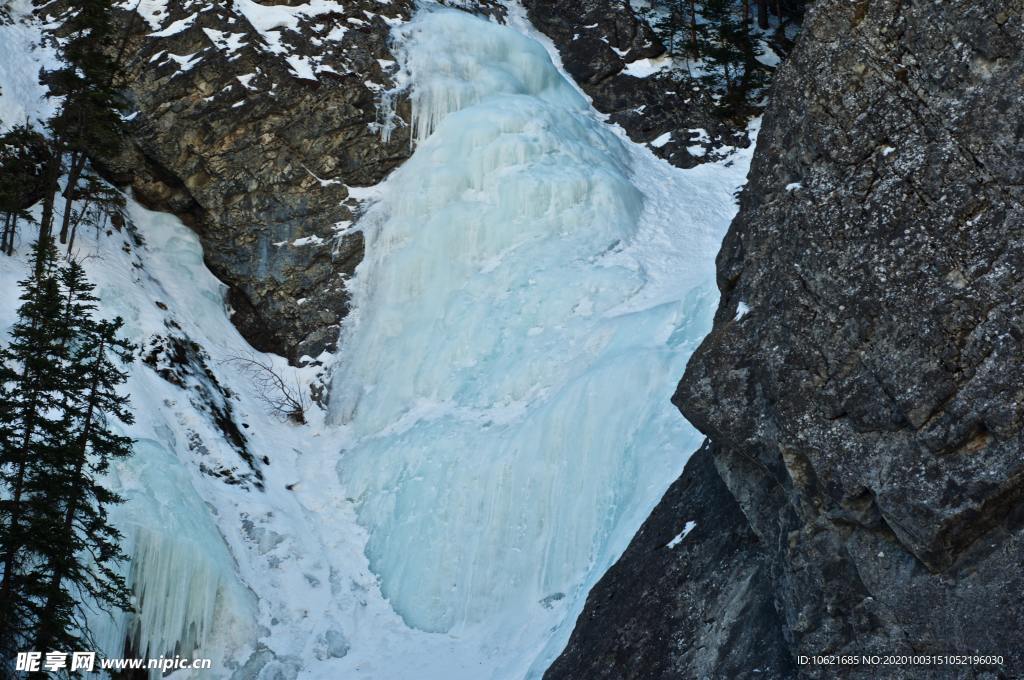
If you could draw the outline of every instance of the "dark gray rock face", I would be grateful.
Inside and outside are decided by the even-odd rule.
[[[776,666],[776,677],[997,678],[1024,677],[1024,379],[1024,37],[1024,1],[987,0],[911,3],[894,0],[819,0],[810,9],[798,47],[778,75],[741,207],[717,259],[722,300],[713,330],[694,357],[673,401],[711,439],[714,467],[756,540],[737,544],[734,560],[749,565],[763,558],[768,579],[739,596],[753,611],[770,597],[790,663],[814,654],[1002,654],[1002,666]],[[679,582],[670,566],[647,570],[666,554],[642,549],[643,532],[591,597],[566,654],[547,677],[588,678],[572,671],[589,654],[600,654],[626,677],[751,677],[764,660],[739,644],[714,669],[686,659],[676,642],[695,640],[696,648],[715,649],[768,617],[736,620],[725,607],[707,615],[718,630],[680,615],[676,632],[643,639],[626,613],[658,606],[662,620],[730,588],[738,593],[746,572],[721,572],[699,589]],[[610,583],[624,613],[600,625],[618,632],[613,650],[580,644],[594,636],[593,615]],[[677,526],[699,510],[679,506],[670,491],[645,529],[671,515]],[[679,483],[701,499],[718,483],[690,465]],[[720,549],[695,542],[674,559],[702,565],[715,562]],[[630,660],[660,655],[680,661],[673,674],[643,660],[650,672],[624,671]],[[738,530],[725,522],[709,529],[726,542]]]
[[[125,49],[132,72],[129,95],[137,112],[130,125],[131,146],[125,156],[108,162],[114,175],[132,184],[138,198],[150,206],[180,214],[201,236],[208,267],[229,286],[229,300],[237,327],[255,348],[297,358],[333,347],[347,302],[343,282],[362,258],[362,236],[348,230],[358,209],[347,188],[375,185],[410,154],[409,137],[400,127],[385,144],[378,135],[378,93],[392,86],[390,74],[396,67],[388,49],[389,21],[409,18],[413,5],[408,0],[317,3],[212,4],[187,0],[172,0],[163,15],[145,18],[127,11],[122,18],[128,39]]]
[[[619,560],[592,591],[569,646],[544,677],[607,680],[640,680],[717,677],[738,678],[756,668],[761,678],[785,677],[792,669],[771,595],[769,565],[766,553],[714,467],[712,450],[707,445],[691,458],[681,478],[675,482]]]

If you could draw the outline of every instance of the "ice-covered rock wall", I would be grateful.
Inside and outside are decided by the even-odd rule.
[[[398,35],[412,100],[416,153],[383,187],[380,200],[363,221],[368,251],[353,284],[356,311],[347,327],[332,396],[333,419],[350,425],[356,443],[344,452],[338,470],[369,534],[367,555],[391,604],[412,627],[440,632],[572,598],[621,545],[620,533],[656,500],[694,442],[668,402],[674,376],[710,322],[712,252],[732,210],[725,191],[709,205],[699,182],[687,184],[603,123],[538,42],[510,28],[449,10],[424,11]],[[680,200],[692,200],[691,215],[671,213]]]

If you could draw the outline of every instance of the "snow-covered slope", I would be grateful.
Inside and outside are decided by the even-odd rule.
[[[46,88],[39,83],[39,68],[45,64],[53,64],[55,57],[53,51],[40,45],[40,27],[30,19],[31,0],[12,0],[6,3],[0,3],[0,132],[7,130],[13,125],[27,123],[36,127],[53,113],[53,105],[46,97]]]
[[[374,203],[361,225],[367,236],[367,255],[353,283],[356,305],[334,365],[330,415],[316,410],[303,427],[272,418],[239,368],[223,360],[250,351],[227,317],[221,284],[205,269],[197,238],[176,219],[131,204],[132,230],[81,236],[81,252],[109,315],[120,314],[151,361],[135,363],[129,387],[140,419],[129,431],[139,441],[135,458],[117,469],[112,481],[130,500],[115,516],[137,552],[133,580],[146,593],[141,634],[155,657],[181,643],[217,660],[210,678],[515,679],[539,675],[564,643],[587,590],[614,559],[696,447],[697,436],[668,403],[676,377],[707,328],[717,299],[712,260],[735,207],[732,194],[747,173],[748,153],[686,171],[673,168],[601,121],[516,11],[505,28],[457,11],[431,9],[398,31],[406,86],[412,88],[420,144],[409,162],[366,197]],[[4,290],[25,273],[26,231],[18,258],[0,258]],[[127,622],[98,623],[113,655]],[[13,96],[0,84],[22,109],[41,106],[30,87]],[[16,300],[0,299],[0,324],[10,325]],[[282,359],[258,355],[290,374]],[[305,385],[318,368],[298,371]]]

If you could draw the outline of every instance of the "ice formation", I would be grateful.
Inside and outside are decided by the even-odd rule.
[[[181,656],[191,657],[206,653],[214,632],[232,630],[234,635],[252,636],[255,611],[252,596],[238,583],[232,558],[205,505],[200,500],[179,461],[157,440],[138,440],[133,458],[121,468],[116,483],[128,502],[113,509],[112,518],[126,539],[123,549],[132,557],[126,577],[135,597],[138,613],[111,615],[97,612],[91,627],[99,649],[108,657],[117,658],[128,655],[150,658]]]
[[[560,74],[541,44],[513,30],[452,10],[425,11],[399,35],[406,76],[412,86],[414,136],[421,141],[412,158],[390,178],[381,202],[363,219],[368,253],[354,281],[356,314],[349,323],[332,395],[334,419],[350,425],[358,442],[344,453],[338,470],[370,535],[366,551],[384,594],[409,625],[426,631],[448,631],[578,593],[596,562],[603,562],[624,512],[635,509],[640,484],[666,484],[691,445],[668,401],[690,345],[705,328],[706,311],[679,302],[643,301],[655,279],[636,255],[645,195],[634,185],[633,159],[626,143],[595,115],[582,95]]]
[[[133,402],[139,407],[139,426],[126,434],[139,436],[132,459],[119,468],[113,485],[129,502],[111,510],[111,519],[126,538],[120,548],[133,559],[124,574],[142,606],[139,615],[111,615],[86,604],[96,650],[111,658],[130,653],[152,657],[186,655],[222,642],[213,638],[219,626],[236,629],[232,637],[251,638],[256,614],[252,596],[239,582],[232,557],[207,508],[196,492],[182,462],[171,451],[177,439],[165,423],[158,426],[165,439],[146,429],[168,409],[161,399],[171,386],[144,370],[133,376]],[[39,128],[55,107],[37,78],[41,66],[53,67],[55,55],[40,37],[40,24],[31,17],[31,2],[18,0],[7,5],[13,22],[0,25],[0,131],[25,120]],[[120,314],[128,319],[128,334],[137,341],[163,325],[157,320],[139,320],[139,307],[151,308],[154,291],[132,279],[133,264],[124,260],[113,266],[91,266],[94,259],[112,263],[113,253],[82,252],[92,279],[99,284],[105,315]],[[0,289],[12,291],[24,274],[23,261],[4,257],[0,271]],[[5,295],[0,310],[0,333],[13,324],[18,295]],[[24,258],[32,231],[23,225],[17,248]],[[202,268],[201,252],[193,234],[187,254]],[[211,308],[223,317],[219,282],[205,274],[217,286]],[[165,267],[181,266],[170,247],[162,252]],[[194,284],[202,278],[186,276],[188,294],[195,297],[201,287]],[[171,240],[164,225],[164,243]]]

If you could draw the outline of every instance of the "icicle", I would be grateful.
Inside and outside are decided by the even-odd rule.
[[[204,646],[212,629],[218,595],[225,589],[224,576],[198,552],[198,546],[140,529],[136,538],[131,574],[131,585],[138,603],[139,615],[131,627],[130,647],[140,655],[153,658],[178,654],[189,656]]]
[[[411,89],[412,109],[412,143],[419,143],[426,139],[446,116],[497,94],[518,95],[554,102],[567,109],[585,110],[588,104],[554,69],[542,45],[511,32],[485,29],[474,35],[466,35],[451,31],[465,16],[442,10],[426,10],[430,18],[413,22],[393,31],[393,46],[402,64],[397,86],[382,96],[380,130],[385,143],[389,140],[395,126],[395,107],[400,96]]]
[[[137,612],[111,615],[97,611],[89,625],[101,653],[110,658],[129,656],[140,658],[217,656],[211,646],[229,644],[232,640],[247,641],[255,616],[251,594],[238,582],[233,561],[205,506],[195,493],[180,462],[158,442],[141,439],[119,480],[128,502],[115,508],[111,516],[126,539],[123,549],[131,558],[124,575],[132,592]],[[150,671],[150,680],[159,680],[160,670]]]

